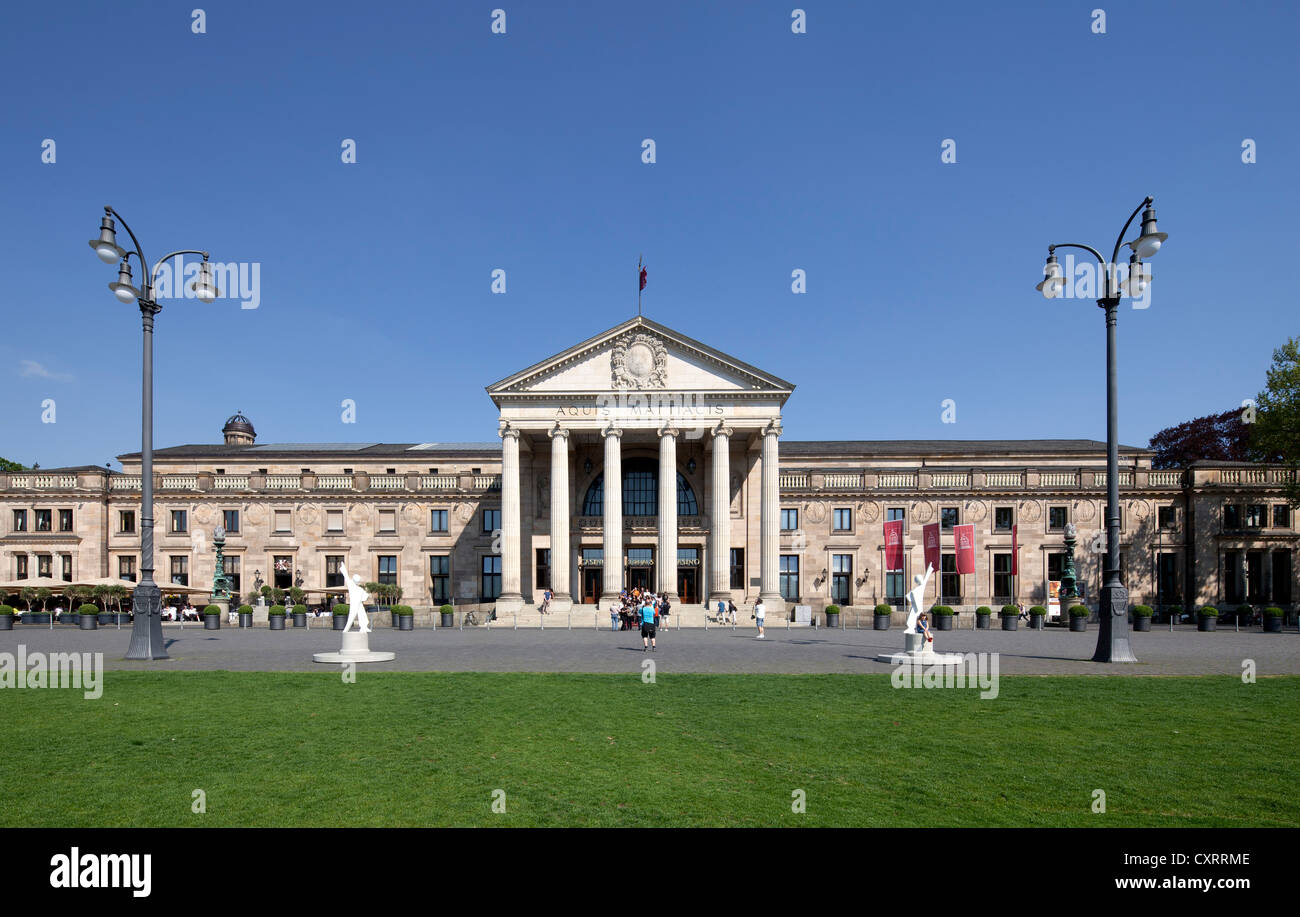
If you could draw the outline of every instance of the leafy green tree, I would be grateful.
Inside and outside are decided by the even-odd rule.
[[[1268,371],[1265,388],[1256,397],[1257,415],[1252,429],[1251,446],[1252,456],[1255,460],[1280,462],[1293,470],[1292,480],[1285,488],[1286,497],[1293,506],[1300,506],[1300,338],[1290,338],[1287,343],[1274,351],[1272,365]]]
[[[4,458],[0,456],[0,471],[7,472],[20,472],[26,470],[24,466],[20,464]]]

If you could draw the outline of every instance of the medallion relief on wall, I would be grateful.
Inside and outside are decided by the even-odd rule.
[[[965,514],[966,518],[963,521],[967,523],[982,523],[987,516],[989,507],[987,501],[975,500],[968,500],[965,505]]]
[[[915,506],[914,515],[915,521],[921,524],[928,524],[935,517],[935,507],[934,502],[924,501],[919,503]]]
[[[1027,523],[1034,523],[1040,519],[1042,511],[1037,501],[1021,501],[1018,507],[1018,515],[1019,519]]]
[[[809,523],[815,524],[819,524],[825,521],[827,517],[827,503],[819,502],[804,503],[804,514]]]
[[[263,504],[255,503],[248,506],[245,512],[245,517],[247,522],[255,526],[260,526],[267,520],[266,509]]]
[[[474,512],[474,508],[473,504],[467,502],[457,503],[456,512],[457,516],[462,523],[468,523],[473,518]]]
[[[419,524],[421,520],[421,514],[419,506],[413,503],[406,503],[402,508],[402,517],[404,522],[408,525],[414,526]]]
[[[212,519],[212,511],[207,505],[200,505],[194,509],[193,515],[196,522],[200,525],[205,525]]]
[[[881,508],[879,503],[875,502],[864,502],[858,504],[857,508],[859,520],[864,523],[868,524],[875,523],[880,517]]]
[[[1096,502],[1091,500],[1077,501],[1074,505],[1075,521],[1079,523],[1088,523],[1097,518],[1098,514]]]
[[[611,354],[611,385],[616,390],[662,388],[666,387],[666,349],[658,337],[642,332],[622,336],[615,344]]]

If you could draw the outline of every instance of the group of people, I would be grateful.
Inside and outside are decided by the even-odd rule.
[[[643,651],[654,651],[658,624],[670,614],[671,606],[666,596],[658,595],[635,586],[632,590],[622,589],[618,602],[611,605],[610,610],[612,630],[633,630],[639,626],[643,643]]]

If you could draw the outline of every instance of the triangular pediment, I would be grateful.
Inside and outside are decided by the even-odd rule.
[[[785,402],[794,385],[644,317],[636,317],[486,388],[490,396],[497,402],[514,398],[580,396],[619,391],[716,393],[736,396],[759,395]]]

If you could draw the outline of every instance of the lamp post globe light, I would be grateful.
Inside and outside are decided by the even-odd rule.
[[[98,238],[89,240],[88,244],[102,261],[110,265],[120,260],[117,282],[107,284],[119,301],[128,304],[134,300],[139,306],[143,321],[142,404],[141,437],[142,441],[140,532],[141,536],[140,581],[134,590],[133,605],[134,620],[131,639],[125,659],[134,660],[168,659],[162,636],[161,623],[161,592],[154,580],[152,441],[153,419],[153,333],[155,316],[162,310],[153,297],[159,267],[174,256],[186,254],[199,254],[203,259],[198,278],[189,286],[201,302],[210,303],[221,295],[213,281],[207,251],[179,250],[167,254],[150,268],[137,239],[127,223],[111,206],[105,206]],[[135,250],[128,251],[117,245],[115,219],[120,220],[131,238]],[[143,289],[134,287],[129,258],[134,255],[139,263]]]
[[[1107,451],[1107,504],[1106,519],[1107,541],[1103,584],[1099,604],[1099,637],[1092,661],[1098,662],[1137,662],[1129,641],[1128,595],[1119,572],[1118,412],[1116,358],[1116,326],[1118,306],[1123,295],[1140,296],[1147,288],[1150,278],[1142,259],[1151,257],[1159,251],[1168,234],[1158,231],[1152,197],[1146,197],[1130,216],[1118,236],[1109,263],[1091,246],[1075,243],[1050,244],[1043,280],[1035,287],[1048,299],[1056,298],[1062,291],[1064,278],[1055,254],[1056,248],[1078,248],[1091,253],[1097,260],[1101,269],[1099,306],[1104,310],[1106,327]],[[1117,263],[1124,236],[1140,211],[1142,215],[1141,235],[1127,243],[1131,250],[1128,274],[1122,283],[1118,278]]]

